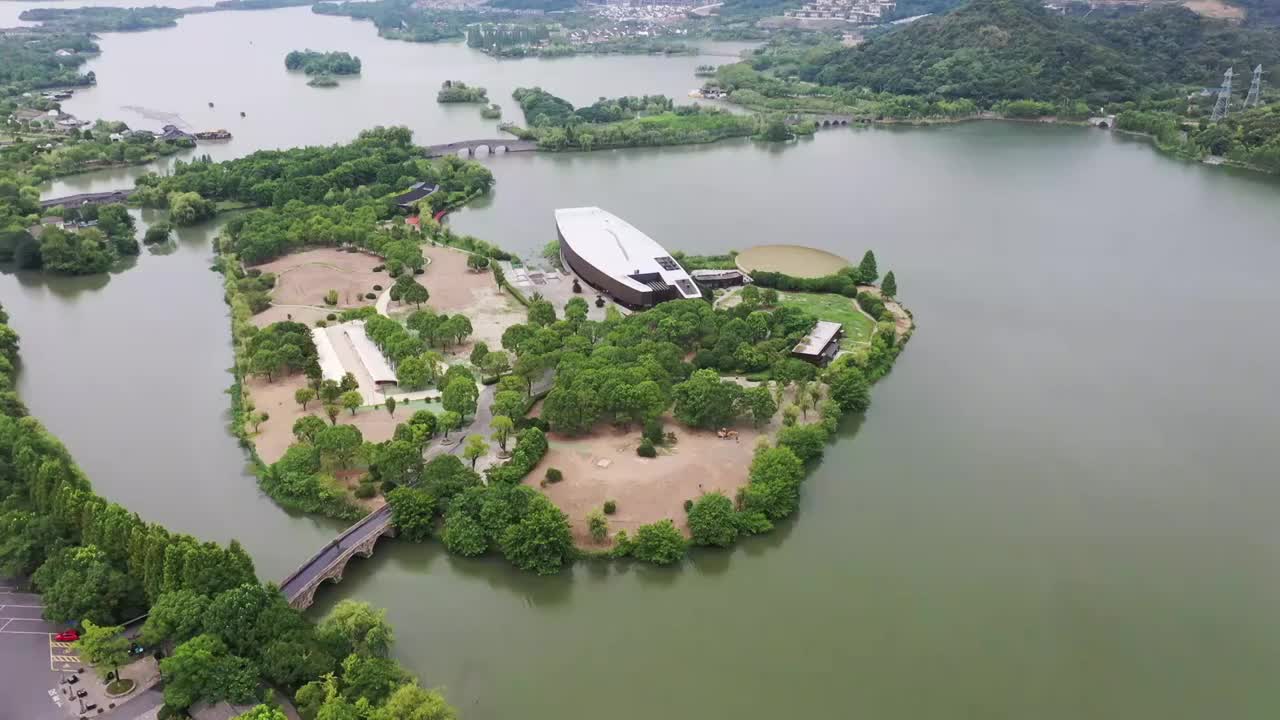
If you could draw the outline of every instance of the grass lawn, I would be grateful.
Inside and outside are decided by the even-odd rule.
[[[844,349],[868,345],[875,328],[874,321],[858,309],[853,299],[838,294],[785,292],[779,294],[783,305],[802,309],[821,320],[843,323],[844,329],[844,337],[840,343]]]

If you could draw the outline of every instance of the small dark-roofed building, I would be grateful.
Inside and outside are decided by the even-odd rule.
[[[798,358],[820,366],[826,366],[839,352],[839,342],[843,335],[843,326],[839,323],[827,321],[818,321],[805,338],[800,341],[792,350],[792,355]]]
[[[438,188],[434,185],[424,182],[419,182],[412,185],[406,193],[396,196],[395,201],[398,206],[406,210],[412,209],[415,203],[435,192]]]
[[[753,282],[752,278],[747,274],[735,269],[702,269],[690,271],[690,277],[700,285],[710,288],[721,288],[749,284]]]
[[[195,135],[182,130],[174,125],[166,125],[162,127],[163,132],[158,137],[159,140],[173,140],[188,139],[196,141]]]

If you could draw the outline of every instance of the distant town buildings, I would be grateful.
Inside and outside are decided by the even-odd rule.
[[[787,17],[807,19],[833,19],[856,23],[878,23],[896,10],[896,0],[814,0],[797,9],[784,11]]]

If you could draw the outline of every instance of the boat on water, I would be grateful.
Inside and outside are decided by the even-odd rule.
[[[212,140],[228,140],[232,138],[232,134],[228,131],[224,129],[219,129],[212,131],[205,131],[193,133],[197,140],[203,140],[207,141]]]

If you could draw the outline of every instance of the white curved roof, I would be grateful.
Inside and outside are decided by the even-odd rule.
[[[343,326],[344,330],[361,362],[375,383],[395,383],[397,379],[395,373],[379,349],[367,336],[363,321],[355,321]]]
[[[635,289],[645,291],[653,289],[650,285],[631,276],[657,275],[666,283],[676,288],[680,296],[686,298],[698,298],[702,296],[688,274],[670,255],[664,248],[626,221],[598,207],[556,209],[555,217],[562,238],[578,256],[593,266]]]

